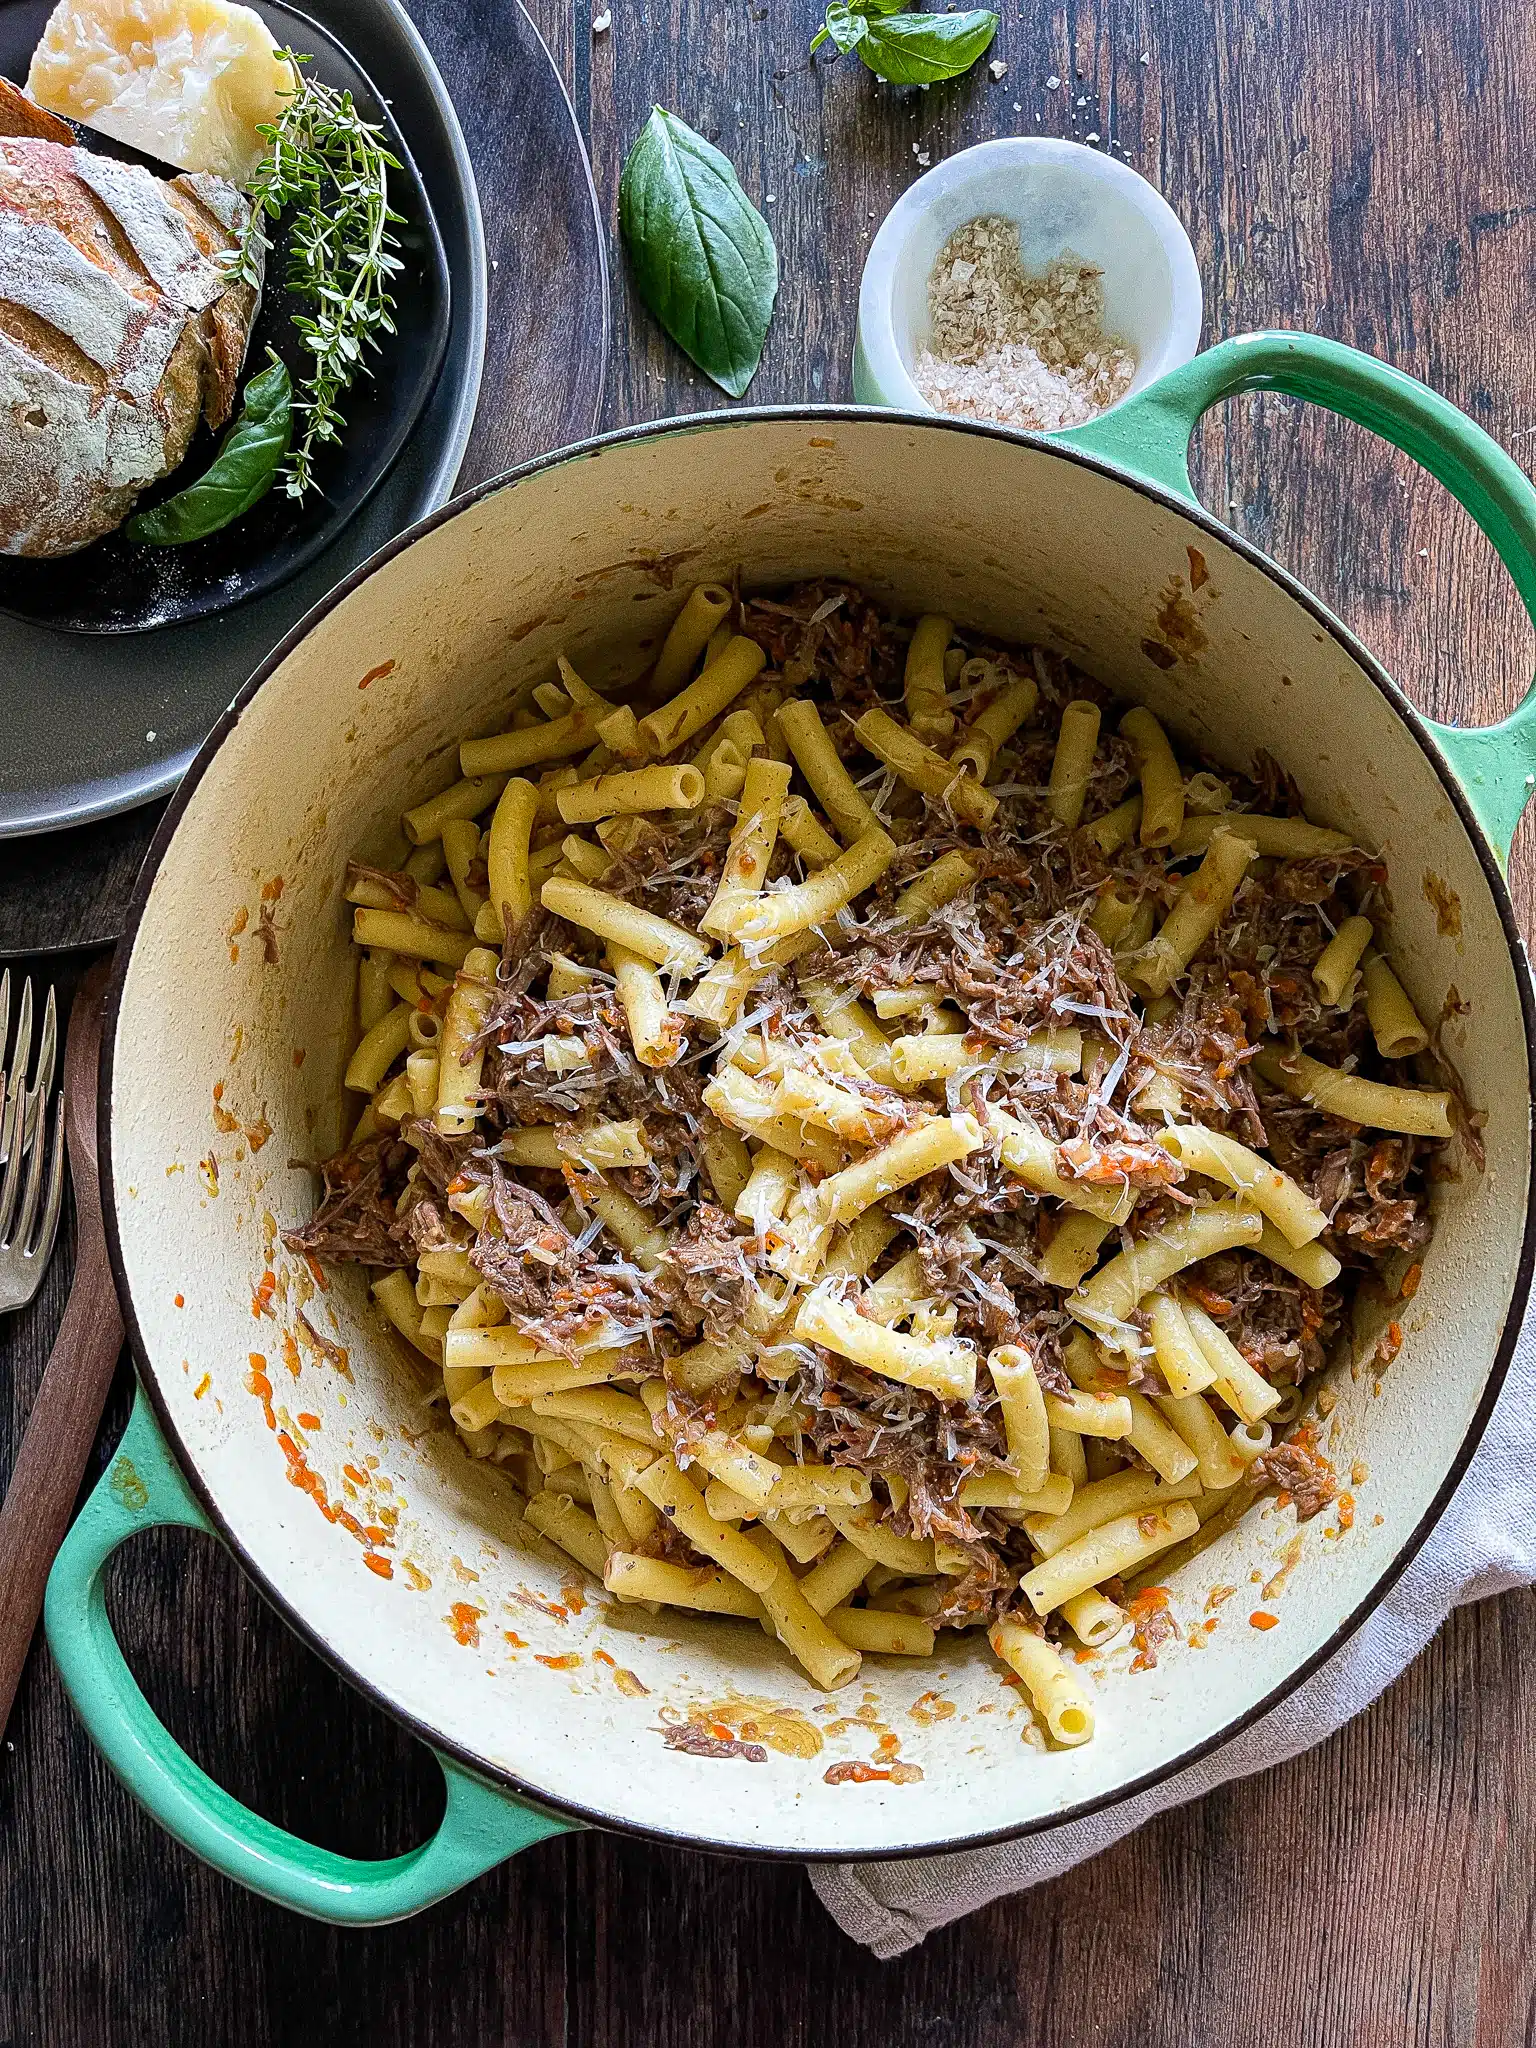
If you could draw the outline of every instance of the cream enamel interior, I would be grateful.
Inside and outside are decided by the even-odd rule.
[[[1023,1826],[1115,1794],[1230,1726],[1327,1642],[1400,1556],[1453,1467],[1485,1387],[1516,1285],[1528,1195],[1531,1109],[1518,987],[1498,909],[1473,845],[1426,755],[1372,679],[1284,586],[1183,515],[1106,473],[1038,446],[936,423],[802,416],[716,420],[603,445],[481,498],[383,564],[326,615],[254,695],[198,780],[156,876],[133,948],[117,1024],[111,1118],[112,1177],[124,1267],[149,1369],[186,1458],[242,1552],[333,1657],[395,1708],[469,1759],[592,1815],[709,1844],[813,1854],[909,1849]],[[1174,1647],[1153,1672],[1131,1675],[1125,1647],[1092,1661],[1100,1730],[1089,1746],[1047,1755],[1021,1739],[1030,1719],[983,1643],[949,1638],[933,1663],[870,1659],[853,1685],[829,1703],[754,1626],[617,1612],[597,1588],[566,1621],[543,1612],[579,1574],[520,1544],[499,1473],[473,1463],[424,1405],[425,1380],[382,1333],[354,1271],[306,1307],[349,1350],[351,1383],[303,1345],[295,1378],[283,1362],[305,1280],[272,1231],[308,1213],[313,1183],[293,1162],[335,1143],[354,978],[339,880],[349,851],[378,845],[399,809],[453,780],[457,738],[498,729],[509,696],[564,649],[594,681],[621,674],[639,639],[654,646],[689,582],[737,568],[757,588],[826,572],[1013,638],[1047,640],[1229,763],[1267,747],[1299,778],[1312,813],[1380,847],[1392,867],[1396,965],[1425,1017],[1436,1017],[1453,987],[1465,1007],[1447,1029],[1472,1101],[1487,1112],[1487,1170],[1451,1184],[1400,1355],[1380,1386],[1341,1370],[1325,1445],[1357,1499],[1354,1527],[1336,1538],[1333,1512],[1306,1525],[1273,1506],[1172,1578],[1177,1616],[1197,1622],[1214,1587],[1235,1587],[1204,1647]],[[771,1751],[766,1764],[701,1760],[663,1748],[664,1715],[745,1698],[790,1711],[789,1733],[822,1732],[814,1758]],[[298,1487],[247,1383],[251,1351],[264,1355],[279,1423],[299,1440],[329,1499],[376,1527],[394,1513],[389,1581],[366,1569],[360,1544]],[[888,1730],[921,1782],[826,1785],[830,1763],[871,1757]],[[256,940],[262,899],[278,880],[275,964]],[[253,1315],[252,1292],[270,1265],[280,1277],[273,1318]],[[478,1645],[458,1641],[449,1610],[482,1609]],[[1278,1572],[1285,1583],[1262,1598],[1281,1624],[1261,1634],[1246,1619]],[[618,1666],[649,1690],[622,1690]]]

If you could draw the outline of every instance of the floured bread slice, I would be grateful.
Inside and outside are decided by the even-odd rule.
[[[69,554],[117,526],[143,488],[180,464],[201,416],[217,428],[232,409],[256,301],[250,287],[225,283],[223,259],[244,233],[249,203],[230,184],[202,173],[165,182],[141,168],[39,138],[0,138],[0,553],[37,558]]]
[[[284,98],[296,89],[292,67],[282,58],[260,14],[228,0],[59,0],[32,58],[26,90],[37,104],[190,171],[212,173],[244,185],[255,169],[265,147],[256,127],[276,120]]]

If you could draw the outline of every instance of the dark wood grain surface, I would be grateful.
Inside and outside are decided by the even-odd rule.
[[[1536,1601],[1515,1595],[1460,1614],[1385,1699],[1316,1753],[1162,1820],[1073,1876],[941,1933],[900,1962],[878,1966],[827,1921],[801,1874],[584,1837],[544,1845],[406,1927],[346,1936],[299,1923],[234,1891],[165,1842],[118,1790],[75,1726],[44,1657],[34,1653],[0,1762],[0,2048],[101,2048],[101,2044],[575,2044],[595,2048],[1025,2048],[1266,2048],[1282,2042],[1365,2048],[1516,2048],[1535,2039]],[[890,94],[852,60],[807,62],[813,1],[614,0],[612,29],[594,37],[586,1],[538,0],[535,12],[587,132],[610,238],[622,154],[655,100],[676,110],[729,150],[777,231],[785,283],[755,399],[847,398],[854,295],[867,238],[919,163],[998,132],[1097,136],[1157,182],[1191,228],[1207,285],[1208,337],[1292,323],[1368,347],[1439,386],[1528,462],[1536,442],[1536,204],[1529,194],[1536,18],[1522,0],[1355,0],[1091,0],[1006,14],[996,51],[1010,70],[925,94]],[[1202,431],[1196,472],[1207,501],[1290,565],[1364,633],[1419,702],[1443,717],[1493,718],[1532,674],[1532,635],[1490,552],[1439,487],[1355,430],[1269,397],[1237,403]],[[113,1606],[130,1660],[156,1704],[199,1760],[265,1814],[354,1854],[405,1848],[429,1827],[440,1797],[430,1761],[297,1646],[211,1544],[163,1531],[120,1569]],[[611,425],[719,403],[626,295],[615,253],[615,322],[604,414]],[[35,1308],[0,1329],[0,1471],[4,1471],[62,1306],[68,1259],[61,1255]],[[488,16],[458,0],[414,0],[428,42],[497,64]],[[494,214],[502,146],[484,128],[516,110],[489,82],[485,101],[460,100]],[[475,447],[482,474],[511,452],[494,420]],[[1533,863],[1516,850],[1517,898],[1531,930]],[[544,330],[507,344],[558,353],[570,337]],[[108,1444],[126,1413],[121,1378],[101,1441]]]

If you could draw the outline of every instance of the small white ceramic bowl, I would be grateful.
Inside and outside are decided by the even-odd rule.
[[[917,351],[929,333],[928,280],[941,248],[958,228],[977,217],[1000,215],[1018,222],[1025,269],[1042,273],[1068,249],[1103,272],[1106,332],[1134,346],[1139,365],[1126,397],[1195,355],[1202,321],[1202,289],[1194,252],[1181,222],[1158,192],[1130,166],[1079,144],[1040,136],[996,139],[959,153],[921,177],[888,213],[870,249],[861,283],[853,384],[860,403],[933,413],[912,379]]]

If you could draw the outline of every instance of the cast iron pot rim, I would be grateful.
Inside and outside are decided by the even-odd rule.
[[[1365,645],[1289,572],[1200,506],[1109,461],[1039,434],[976,422],[851,405],[785,405],[686,415],[597,435],[524,463],[458,495],[381,547],[312,607],[259,667],[210,732],[172,798],[146,854],[118,947],[105,1013],[98,1101],[98,1142],[105,1228],[112,1270],[141,1384],[175,1460],[214,1529],[287,1626],[356,1690],[422,1742],[530,1806],[578,1823],[676,1848],[769,1861],[826,1864],[894,1861],[966,1851],[1031,1837],[1115,1807],[1173,1778],[1247,1730],[1315,1675],[1377,1609],[1421,1549],[1467,1471],[1508,1374],[1536,1261],[1536,1203],[1528,1199],[1519,1263],[1498,1347],[1484,1390],[1450,1470],[1425,1513],[1368,1593],[1326,1641],[1268,1693],[1217,1731],[1125,1785],[1039,1818],[958,1836],[842,1851],[725,1843],[629,1820],[546,1792],[476,1754],[405,1710],[349,1664],[252,1557],[226,1520],[163,1399],[128,1286],[119,1231],[111,1134],[115,1049],[126,970],[161,860],[200,781],[257,691],[327,614],[407,548],[482,500],[549,470],[632,442],[764,424],[881,424],[933,433],[969,435],[1027,447],[1096,472],[1177,514],[1247,561],[1291,596],[1364,672],[1410,731],[1452,802],[1483,869],[1510,949],[1526,1036],[1528,1098],[1536,1114],[1536,993],[1503,873],[1466,796],[1430,738],[1420,714]]]

